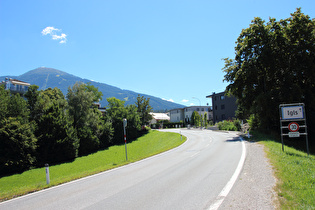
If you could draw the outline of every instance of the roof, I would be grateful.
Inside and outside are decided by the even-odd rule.
[[[171,109],[170,111],[179,110],[183,110],[189,108],[199,108],[197,107],[202,108],[209,108],[212,106],[206,105],[202,105],[200,106],[197,105],[193,106],[189,106],[182,108]]]
[[[154,119],[159,120],[170,120],[170,117],[165,113],[150,113]]]
[[[206,96],[206,98],[212,98],[214,96],[225,94],[225,91],[217,93],[214,92],[210,95]]]
[[[10,77],[9,81],[13,84],[22,85],[26,86],[30,86],[30,83],[25,82],[15,79],[11,79]],[[4,83],[3,81],[2,83]]]

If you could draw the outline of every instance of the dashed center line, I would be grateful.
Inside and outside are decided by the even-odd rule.
[[[191,157],[193,157],[200,153],[200,151],[190,156]]]

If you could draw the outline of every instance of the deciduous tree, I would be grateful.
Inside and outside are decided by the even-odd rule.
[[[126,110],[124,105],[124,101],[118,99],[114,97],[110,97],[112,98],[107,98],[108,103],[106,111],[106,117],[112,124],[113,130],[114,128],[113,144],[122,144],[123,142],[123,119],[126,118],[127,118],[127,110]]]
[[[142,96],[138,95],[137,100],[135,103],[137,108],[137,112],[138,112],[140,117],[141,125],[145,125],[152,119],[152,115],[149,113],[152,112],[152,107],[150,105],[150,98],[147,99]]]
[[[224,80],[230,83],[227,87],[227,91],[237,97],[239,117],[247,118],[254,113],[263,128],[272,129],[277,129],[279,124],[279,115],[278,108],[280,103],[292,103],[301,102],[305,103],[309,113],[314,113],[315,95],[315,21],[308,16],[303,14],[299,8],[290,17],[284,20],[277,21],[271,17],[267,23],[260,18],[255,18],[247,29],[243,29],[237,40],[235,49],[236,55],[234,59],[226,58],[223,70],[225,73]]]
[[[0,86],[0,155],[0,174],[2,175],[15,172],[20,172],[27,169],[32,166],[35,162],[35,152],[37,139],[34,135],[34,127],[28,122],[29,114],[26,101],[18,94],[10,94],[10,91],[4,90],[4,86]]]
[[[108,103],[107,108],[106,116],[108,120],[112,123],[114,130],[113,144],[121,144],[124,142],[123,139],[123,119],[126,118],[127,120],[127,126],[126,130],[128,137],[129,140],[131,140],[137,137],[138,137],[139,133],[141,129],[140,122],[140,117],[138,111],[137,113],[137,108],[135,105],[131,105],[125,106],[124,104],[125,102],[114,97],[110,98],[107,98]]]
[[[79,155],[85,155],[98,150],[100,145],[99,137],[101,137],[103,128],[102,129],[101,114],[93,104],[96,99],[94,92],[89,90],[86,84],[82,83],[76,83],[73,87],[68,89],[67,98],[69,106],[69,114],[72,119],[73,125],[76,131],[80,142],[79,151]]]
[[[36,160],[35,156],[36,144],[37,140],[33,133],[33,129],[30,124],[22,121],[15,117],[9,117],[4,119],[0,128],[0,175],[5,175],[10,173],[19,172],[30,168],[34,164]]]
[[[196,111],[195,110],[192,114],[191,119],[191,124],[196,126],[200,126],[200,122],[201,118],[198,112]]]

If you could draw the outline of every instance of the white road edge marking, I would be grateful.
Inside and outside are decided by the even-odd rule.
[[[232,188],[236,181],[243,167],[245,161],[246,155],[246,149],[244,141],[242,137],[240,137],[242,144],[242,154],[240,160],[236,169],[230,180],[227,183],[223,189],[212,204],[210,205],[209,210],[217,210],[223,202],[226,197]]]

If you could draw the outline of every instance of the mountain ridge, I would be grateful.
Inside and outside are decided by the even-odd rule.
[[[60,89],[66,97],[68,87],[71,87],[77,82],[89,83],[94,86],[98,88],[103,94],[102,100],[100,102],[102,106],[106,106],[108,104],[106,98],[113,97],[117,98],[124,101],[126,105],[135,104],[138,95],[144,96],[146,98],[150,98],[150,104],[152,108],[156,111],[169,110],[177,108],[182,108],[186,106],[179,104],[167,101],[157,97],[145,94],[135,92],[130,90],[126,90],[113,86],[104,83],[96,82],[92,80],[84,79],[79,77],[57,69],[45,67],[40,67],[29,71],[19,76],[0,76],[0,81],[4,80],[7,77],[16,79],[27,82],[33,84],[38,85],[40,90],[44,90],[48,88],[52,88],[56,87]]]

